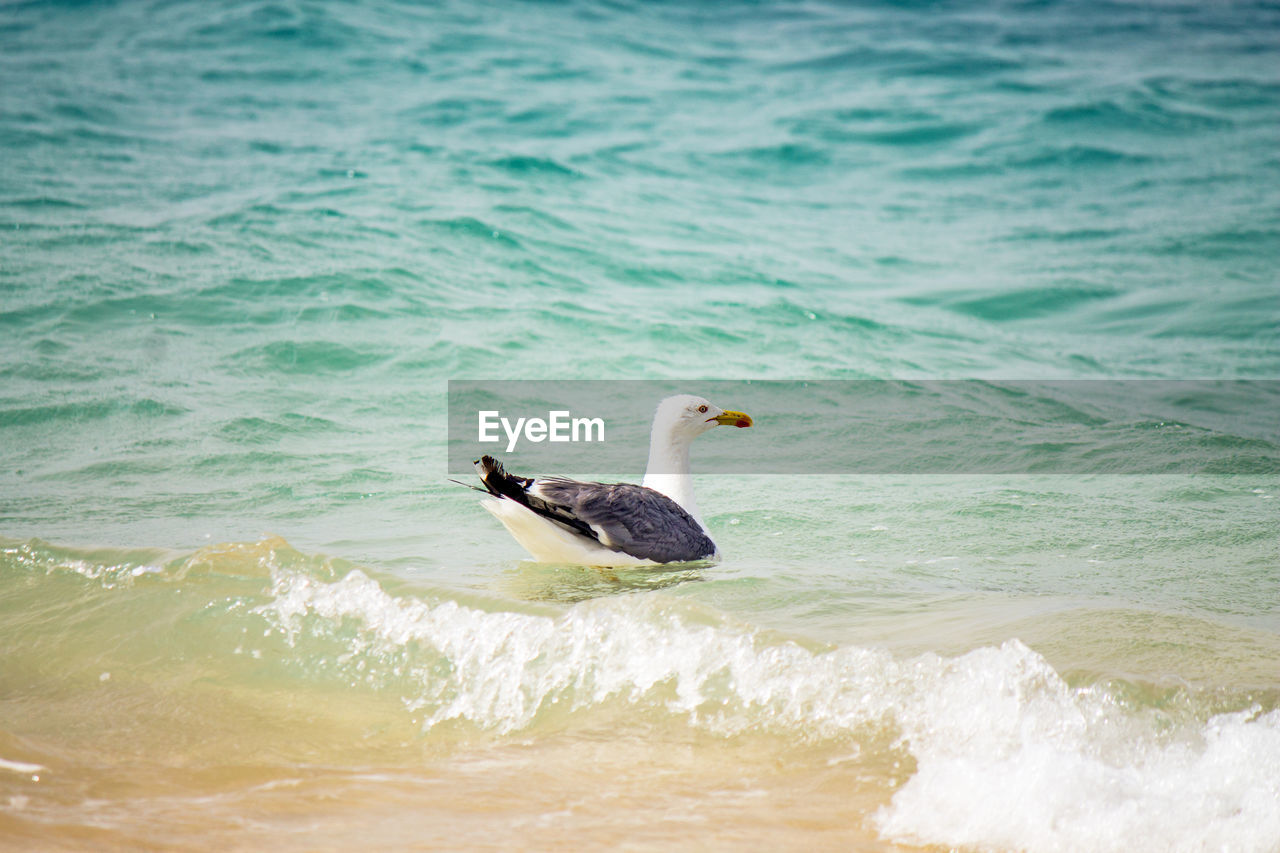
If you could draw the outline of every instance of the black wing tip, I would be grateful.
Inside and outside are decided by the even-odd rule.
[[[490,493],[496,496],[502,496],[500,486],[506,479],[506,474],[502,464],[492,457],[486,455],[473,462],[477,473],[482,482]]]
[[[447,481],[481,493],[488,493],[487,489],[480,488],[468,483],[463,482],[452,478],[446,478]]]
[[[473,461],[473,465],[483,474],[496,473],[500,475],[505,475],[505,470],[501,462],[489,455],[484,455],[479,459]]]
[[[528,499],[525,493],[534,482],[532,478],[523,478],[508,474],[501,462],[486,454],[474,462],[478,474],[488,491],[495,496],[511,498],[528,505]]]

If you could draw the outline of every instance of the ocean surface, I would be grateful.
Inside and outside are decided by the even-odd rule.
[[[1280,331],[1280,7],[1273,2],[953,2],[557,3],[118,0],[0,3],[0,849],[56,850],[447,849],[1150,851],[1280,851],[1280,474],[1250,459],[1276,459]],[[1259,395],[1250,418],[1223,412],[1204,438],[1238,463],[1214,470],[1074,471],[1053,442],[1031,447],[1030,472],[878,469],[831,472],[821,464],[726,472],[709,463],[749,440],[758,455],[816,426],[790,406],[755,408],[753,430],[718,430],[694,447],[699,502],[723,562],[613,571],[532,563],[471,493],[447,481],[449,380],[655,380],[694,394],[709,380],[978,380],[988,391],[1009,380],[1242,380]],[[1142,430],[1201,428],[1116,408],[1093,414],[1144,448]],[[982,411],[1000,431],[1052,406],[1033,391]],[[629,465],[597,476],[635,481],[646,463],[642,441]],[[923,386],[962,426],[973,410]],[[601,401],[634,403],[621,381]]]

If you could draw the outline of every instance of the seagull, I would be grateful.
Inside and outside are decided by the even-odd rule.
[[[690,470],[690,444],[700,435],[722,424],[746,428],[754,423],[746,413],[723,409],[698,396],[676,395],[659,402],[651,429],[649,458],[643,484],[585,482],[559,477],[524,478],[507,473],[501,463],[489,455],[475,461],[476,470],[490,497],[481,503],[537,561],[604,567],[632,566],[719,559],[719,552],[699,514],[694,498]]]

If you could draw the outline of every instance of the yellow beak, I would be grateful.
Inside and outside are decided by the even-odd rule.
[[[720,415],[712,419],[721,425],[732,425],[740,428],[751,427],[753,424],[752,418],[747,414],[742,412],[726,410]]]

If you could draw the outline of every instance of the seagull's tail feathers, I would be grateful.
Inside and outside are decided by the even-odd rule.
[[[507,497],[527,505],[528,501],[527,491],[533,484],[532,478],[521,478],[507,474],[502,463],[490,456],[486,455],[474,462],[477,473],[489,493],[497,497]]]
[[[522,505],[538,515],[564,526],[580,534],[598,541],[599,535],[590,525],[575,516],[568,508],[546,500],[536,493],[536,479],[513,476],[506,472],[501,462],[487,455],[474,462],[478,475],[490,494],[498,498],[506,498]]]

